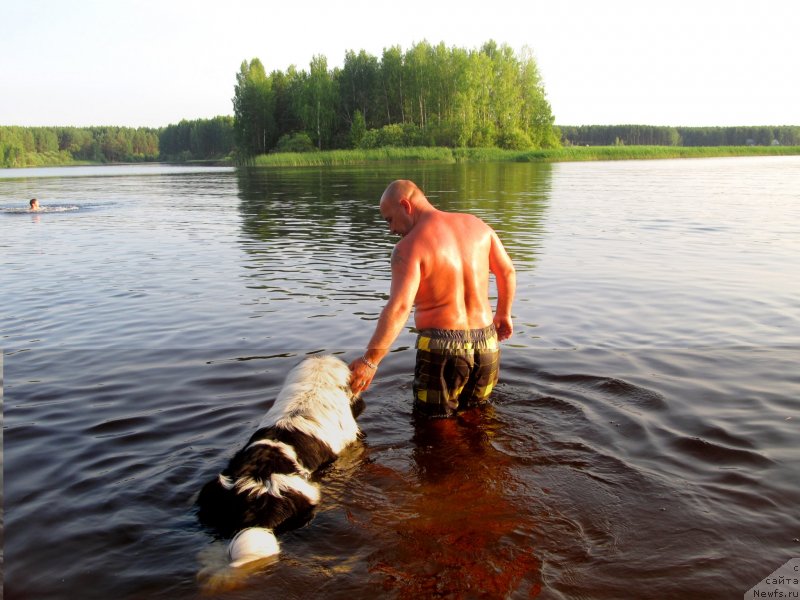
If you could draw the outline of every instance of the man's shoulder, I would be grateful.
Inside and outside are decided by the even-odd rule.
[[[419,237],[412,232],[396,242],[392,252],[392,259],[408,259],[415,253],[417,248],[419,245],[418,241]]]
[[[459,216],[452,223],[460,232],[464,232],[474,239],[483,238],[492,234],[494,230],[485,222],[477,216],[469,213],[451,213]]]
[[[449,212],[439,211],[433,222],[439,224],[444,223],[449,226],[455,225],[460,227],[463,226],[467,226],[478,229],[486,228],[487,229],[491,228],[481,219],[477,216],[470,213],[460,212]]]

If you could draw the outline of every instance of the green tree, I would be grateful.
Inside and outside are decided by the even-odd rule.
[[[383,50],[382,58],[380,64],[380,93],[385,110],[385,120],[382,121],[382,125],[393,123],[405,123],[403,76],[403,54],[400,46],[393,46]]]
[[[359,111],[368,126],[376,127],[380,122],[380,72],[378,59],[362,50],[357,54],[352,51],[346,51],[344,66],[337,75],[342,115],[348,123],[353,123],[355,112]]]
[[[350,131],[350,139],[351,147],[355,148],[359,147],[365,135],[367,129],[365,120],[362,114],[359,110],[356,110],[353,118],[353,122]]]
[[[541,148],[559,147],[560,143],[560,135],[554,128],[554,117],[549,103],[546,98],[544,87],[535,59],[530,48],[524,47],[521,53],[519,68],[519,85],[521,93],[521,128],[529,137],[534,147]]]
[[[428,101],[430,94],[431,62],[433,51],[430,45],[426,40],[416,44],[405,53],[403,68],[403,79],[407,84],[407,93],[405,97],[406,105],[405,109],[410,121],[422,128],[426,127],[428,114]]]
[[[278,139],[288,134],[302,130],[303,126],[298,110],[300,104],[298,100],[302,93],[303,79],[293,64],[286,72],[278,71],[273,71],[270,76],[275,100],[274,105],[274,116],[277,132]]]
[[[56,133],[51,129],[38,127],[33,129],[35,151],[39,153],[52,152],[57,152],[59,149],[58,139]]]
[[[313,151],[316,149],[310,137],[304,132],[299,133],[289,134],[284,135],[279,139],[275,148],[277,152],[292,152],[296,153]]]
[[[337,96],[335,83],[327,67],[327,59],[321,55],[315,55],[310,64],[309,73],[303,79],[303,90],[300,100],[300,113],[304,128],[315,142],[319,150],[329,147],[333,136],[336,114],[336,104]]]
[[[473,51],[470,55],[469,68],[468,66],[469,90],[468,101],[471,107],[473,115],[473,122],[472,133],[467,145],[478,147],[483,146],[491,147],[495,144],[496,131],[491,107],[492,89],[491,84],[493,73],[491,57],[484,52]]]
[[[271,87],[271,81],[266,75],[263,65],[259,59],[255,58],[249,62],[243,61],[237,75],[233,101],[234,117],[234,129],[240,151],[247,156],[265,153],[275,142],[277,133],[274,116],[274,98]]]

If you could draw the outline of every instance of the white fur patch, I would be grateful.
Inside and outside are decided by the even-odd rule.
[[[303,476],[296,474],[272,474],[268,481],[261,481],[248,477],[239,478],[236,482],[235,486],[238,492],[248,494],[254,496],[260,496],[264,494],[269,494],[277,498],[281,497],[284,492],[291,491],[298,492],[303,495],[313,504],[318,504],[320,497],[319,489],[313,484],[307,481]]]
[[[279,553],[279,546],[276,537],[270,529],[254,527],[242,530],[232,539],[228,547],[229,556],[231,560],[231,567],[238,567],[250,562],[271,556]]]
[[[326,444],[337,455],[349,444],[356,441],[359,432],[358,427],[352,415],[351,402],[352,397],[349,386],[350,371],[347,365],[336,357],[328,355],[306,359],[289,372],[285,383],[274,404],[262,420],[260,427],[276,426],[305,433]]]

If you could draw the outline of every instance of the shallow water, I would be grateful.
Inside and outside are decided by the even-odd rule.
[[[227,169],[133,168],[0,172],[0,298],[4,360],[4,590],[7,598],[191,598],[206,594],[237,598],[287,597],[736,598],[792,557],[800,555],[798,430],[800,322],[800,158],[789,157],[577,164],[397,165],[391,167],[238,171]],[[367,437],[319,476],[324,502],[310,525],[281,536],[281,559],[238,577],[224,570],[225,543],[197,523],[193,503],[197,490],[251,434],[290,368],[308,353],[331,352],[352,360],[367,341],[389,289],[388,259],[393,243],[375,207],[388,180],[411,176],[441,208],[477,213],[496,228],[518,267],[515,336],[504,345],[502,378],[491,407],[451,421],[414,422],[410,409],[413,334],[406,330],[382,366],[359,423]],[[37,214],[23,212],[33,196],[47,209]]]

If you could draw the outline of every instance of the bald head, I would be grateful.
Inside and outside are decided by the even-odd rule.
[[[391,232],[403,236],[411,230],[422,214],[435,210],[418,186],[409,180],[396,180],[387,187],[380,200],[380,213],[389,226]]]
[[[403,197],[410,198],[415,193],[420,191],[416,184],[409,180],[395,180],[387,187],[382,196],[381,200],[398,201]]]
[[[413,182],[409,180],[395,180],[385,190],[381,198],[381,205],[387,204],[391,204],[395,205],[404,200],[414,209],[424,209],[430,206],[429,202],[417,185]]]

